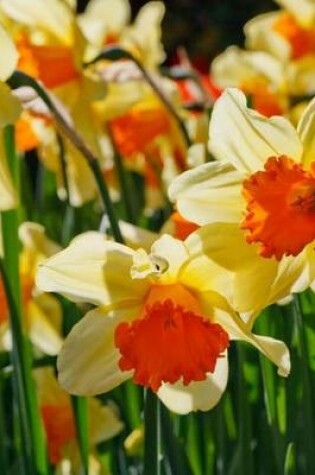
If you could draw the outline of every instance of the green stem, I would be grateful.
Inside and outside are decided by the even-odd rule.
[[[160,430],[160,404],[156,394],[149,389],[147,389],[145,399],[145,409],[144,413],[145,429],[144,456],[144,475],[161,475],[161,445],[160,441],[161,437]]]
[[[294,296],[291,306],[297,330],[297,342],[300,359],[303,397],[303,407],[302,411],[304,422],[304,427],[303,431],[305,436],[304,441],[305,445],[306,465],[307,473],[315,473],[314,447],[315,442],[314,429],[314,408],[312,402],[312,394],[309,370],[308,365],[309,358],[308,355],[308,350],[303,325],[303,317],[298,296]]]
[[[24,335],[22,321],[21,294],[19,268],[18,210],[11,210],[2,213],[2,225],[4,260],[0,259],[0,271],[7,299],[9,311],[9,318],[12,335],[12,362],[14,369],[14,384],[17,390],[16,395],[21,421],[23,444],[26,456],[26,461],[29,473],[46,474],[48,470],[44,437],[32,374],[32,365],[30,349]],[[4,132],[4,139],[5,149],[9,166],[12,172],[13,182],[18,190],[19,160],[15,152],[14,139],[14,130],[12,126],[8,126]]]
[[[74,411],[76,426],[77,435],[83,468],[83,475],[89,475],[89,437],[88,402],[87,398],[72,396],[72,406]]]
[[[110,128],[109,126],[108,133],[110,138],[113,149],[113,155],[115,166],[117,173],[120,185],[120,189],[125,209],[127,219],[130,223],[135,224],[137,220],[136,215],[133,204],[132,197],[133,199],[133,194],[131,193],[129,176],[127,175],[126,170],[123,164],[121,156],[118,151]]]
[[[27,86],[32,88],[44,102],[54,116],[57,124],[74,145],[82,154],[90,167],[96,181],[99,190],[103,205],[107,213],[112,232],[114,237],[117,242],[123,242],[123,240],[115,214],[108,190],[97,158],[82,138],[73,128],[69,121],[58,108],[56,100],[33,78],[22,72],[16,71],[7,81],[8,85],[13,89],[23,86]]]

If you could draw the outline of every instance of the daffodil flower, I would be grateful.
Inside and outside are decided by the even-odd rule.
[[[0,127],[1,129],[10,124],[14,124],[20,115],[21,107],[19,102],[11,93],[10,88],[3,82],[10,77],[16,66],[18,58],[18,54],[14,45],[10,38],[2,27],[0,25],[0,48],[1,52],[0,71]],[[3,211],[17,207],[17,197],[13,186],[12,181],[8,167],[5,152],[2,136],[1,133],[0,144],[0,210]]]
[[[254,109],[266,116],[281,115],[288,110],[289,105],[287,95],[290,88],[289,83],[290,76],[285,75],[285,67],[281,61],[265,52],[259,51],[249,51],[243,50],[235,46],[230,46],[221,54],[216,57],[211,65],[211,74],[215,82],[221,87],[237,87],[251,97],[251,102]]]
[[[314,246],[315,232],[314,195],[315,191],[314,152],[315,101],[310,103],[300,120],[296,130],[287,119],[275,116],[269,119],[248,108],[244,94],[237,89],[228,89],[215,105],[209,131],[209,147],[217,160],[184,173],[173,182],[169,191],[171,199],[176,201],[179,212],[187,219],[204,226],[203,231],[206,251],[212,259],[234,272],[235,278],[232,306],[239,311],[246,312],[261,308],[298,291],[305,289],[315,278],[315,261]]]
[[[259,349],[278,366],[280,374],[287,375],[290,367],[288,352],[283,343],[266,337],[254,335],[239,317],[230,308],[224,296],[231,287],[231,275],[208,258],[203,251],[203,241],[197,230],[184,243],[168,235],[164,235],[154,243],[149,255],[142,249],[134,250],[124,245],[107,241],[100,233],[91,233],[77,237],[66,249],[46,261],[39,269],[36,283],[42,290],[60,293],[75,302],[88,302],[96,306],[85,315],[74,327],[66,339],[58,360],[59,380],[63,388],[73,394],[92,395],[109,391],[131,377],[138,384],[152,389],[171,410],[183,414],[195,410],[208,410],[218,402],[226,386],[228,370],[226,351],[232,338],[242,339],[251,343]]]
[[[80,454],[77,439],[74,415],[70,397],[59,385],[57,381],[52,368],[47,367],[37,369],[33,371],[38,395],[40,410],[47,439],[48,453],[50,462],[54,465],[58,466],[62,474],[62,467],[67,460],[72,474],[77,474],[81,473]],[[90,449],[90,462],[93,466],[97,462],[93,460],[93,448],[96,444],[107,440],[117,435],[123,428],[123,424],[120,420],[114,409],[109,406],[102,405],[101,402],[94,398],[89,398],[88,403],[89,437]],[[92,469],[90,473],[95,473]]]
[[[60,306],[56,298],[48,294],[44,294],[35,288],[35,275],[37,267],[43,260],[60,250],[60,247],[55,243],[47,238],[44,228],[37,223],[25,222],[19,227],[19,235],[23,246],[20,255],[20,269],[21,289],[24,314],[24,322],[25,328],[30,338],[36,349],[46,354],[53,355],[57,355],[62,345],[61,326],[62,315]],[[10,350],[12,345],[11,338],[11,333],[8,322],[8,311],[4,289],[0,281],[0,296],[1,306],[0,321],[1,343],[5,350]]]

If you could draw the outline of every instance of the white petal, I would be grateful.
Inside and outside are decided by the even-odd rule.
[[[304,111],[299,121],[297,128],[297,132],[302,142],[304,147],[302,161],[303,165],[308,168],[312,162],[315,162],[315,99],[313,99],[308,105]]]
[[[241,185],[246,175],[238,171],[230,164],[222,161],[223,162],[213,162],[202,165],[183,173],[173,180],[169,188],[169,196],[172,201],[176,202],[176,206],[181,215],[188,220],[198,224],[202,225],[217,221],[224,222],[239,222],[241,218],[241,213],[243,209],[243,200],[241,194]]]
[[[140,308],[115,312],[106,313],[102,308],[97,308],[87,313],[73,328],[67,337],[65,341],[58,359],[58,363],[59,381],[62,387],[71,394],[82,395],[94,395],[109,391],[131,377],[132,372],[123,372],[119,369],[118,362],[120,358],[120,351],[115,347],[114,340],[115,329],[120,322],[127,322],[140,314]]]
[[[282,13],[280,12],[271,12],[266,14],[258,15],[244,25],[244,29],[246,40],[246,48],[257,51],[264,51],[279,59],[280,61],[285,62],[290,58],[291,50],[289,42],[274,30],[273,25],[279,18]]]
[[[218,358],[214,373],[208,373],[206,381],[195,382],[185,386],[180,382],[176,383],[173,385],[167,384],[163,384],[158,391],[158,396],[168,409],[179,414],[186,414],[196,410],[207,411],[214,407],[219,401],[227,385],[228,373],[228,362],[226,354],[225,356]]]
[[[237,170],[251,173],[261,170],[269,157],[274,156],[286,155],[297,161],[301,160],[302,150],[302,145],[292,124],[285,118],[276,116],[267,118],[247,107],[245,94],[236,89],[227,89],[217,101],[214,107],[209,130],[209,147],[216,158],[231,162]]]
[[[123,301],[139,302],[147,290],[149,284],[144,281],[132,281],[130,273],[134,251],[123,245],[110,241],[106,241],[105,236],[100,233],[86,233],[73,240],[69,247],[44,262],[39,268],[37,275],[37,285],[41,290],[59,293],[76,302],[88,302],[93,304],[114,305]]]
[[[154,243],[151,249],[152,254],[161,257],[166,260],[168,264],[168,268],[165,273],[161,274],[160,282],[164,284],[170,284],[176,282],[178,274],[180,270],[184,263],[188,260],[189,256],[188,251],[184,243],[181,241],[172,237],[171,235],[164,235]]]

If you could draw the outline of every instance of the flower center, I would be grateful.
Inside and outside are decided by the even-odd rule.
[[[315,239],[315,180],[314,171],[305,171],[302,166],[286,156],[270,157],[265,164],[265,170],[255,173],[243,183],[243,195],[246,201],[246,215],[240,227],[248,231],[246,239],[248,243],[260,243],[259,253],[264,257],[275,257],[278,261],[285,255],[298,255],[306,245]]]
[[[122,371],[134,370],[134,381],[138,384],[149,387],[154,391],[158,390],[162,383],[174,383],[182,378],[183,384],[187,385],[193,381],[201,381],[205,379],[208,372],[214,372],[217,359],[228,346],[229,342],[227,334],[220,325],[212,323],[200,314],[200,306],[196,299],[186,288],[179,284],[165,286],[154,285],[148,295],[142,316],[131,323],[122,323],[116,328],[115,343],[121,354],[119,365]]]

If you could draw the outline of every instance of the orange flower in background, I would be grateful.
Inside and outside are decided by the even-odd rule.
[[[33,373],[35,379],[40,409],[47,440],[49,460],[51,464],[56,465],[62,474],[61,464],[63,460],[67,460],[70,466],[68,473],[78,475],[83,472],[79,452],[76,430],[76,424],[70,396],[59,386],[55,374],[54,369],[50,367],[36,368]],[[100,401],[91,398],[87,400],[88,406],[88,432],[89,448],[92,454],[95,445],[100,442],[103,442],[119,434],[123,428],[123,424],[120,420],[115,408],[106,405],[102,405]],[[101,473],[92,471],[88,473]]]
[[[75,423],[72,409],[70,404],[66,405],[58,405],[47,404],[40,407],[47,439],[49,459],[52,464],[56,465],[61,461],[63,454],[63,450],[65,446],[76,439],[76,434]]]
[[[14,131],[15,133],[15,142],[17,150],[22,153],[36,148],[40,145],[41,142],[39,137],[32,126],[31,118],[26,116],[22,114],[22,115],[16,123]]]
[[[43,82],[46,87],[53,88],[63,85],[79,78],[79,72],[74,63],[74,58],[73,49],[69,47],[61,45],[33,45],[24,34],[18,39],[16,43],[19,55],[18,69]]]
[[[163,106],[159,106],[151,107],[145,103],[139,103],[130,109],[127,114],[111,121],[110,126],[112,132],[115,145],[121,154],[126,157],[131,157],[138,153],[145,153],[147,148],[151,146],[153,142],[158,136],[170,134],[171,126],[170,119],[168,113]]]
[[[185,219],[180,213],[176,212],[174,212],[171,216],[171,220],[174,224],[175,228],[174,232],[174,236],[178,239],[184,240],[185,239],[193,232],[198,229],[199,226],[192,222]]]
[[[306,55],[315,53],[315,32],[313,28],[304,28],[300,25],[295,17],[291,14],[287,12],[283,12],[276,20],[272,26],[273,30],[283,37],[286,41],[287,40],[291,47],[291,55],[292,59],[298,59]]]

